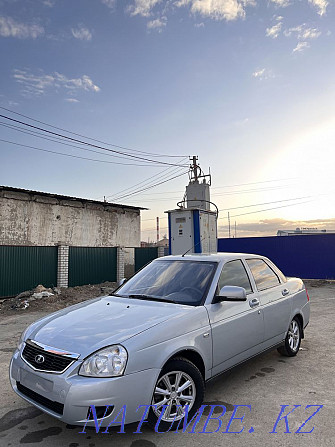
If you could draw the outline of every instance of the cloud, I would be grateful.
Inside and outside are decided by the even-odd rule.
[[[257,222],[249,222],[237,224],[237,237],[276,236],[278,230],[286,230],[288,229],[293,230],[297,228],[310,228],[327,229],[329,232],[335,228],[335,218],[326,219],[308,220],[296,221],[279,218],[274,218],[272,219],[264,219]],[[221,234],[219,237],[227,237],[228,233],[228,225],[219,225],[218,229]]]
[[[178,7],[190,6],[190,11],[194,14],[198,14],[204,17],[207,17],[216,20],[227,20],[225,21],[235,20],[239,18],[244,18],[246,14],[245,9],[248,6],[255,6],[256,3],[255,0],[179,0],[175,2],[175,6]]]
[[[78,99],[72,98],[65,98],[65,101],[72,103],[79,103],[80,101]]]
[[[305,50],[305,49],[310,47],[310,44],[308,42],[304,41],[300,41],[292,51],[292,53],[299,52],[301,52]]]
[[[7,99],[4,94],[0,94],[0,104],[4,106],[11,107],[15,107],[19,105],[19,103],[10,99]]]
[[[197,28],[204,28],[204,26],[205,26],[203,22],[199,23],[195,23],[194,27],[195,26]]]
[[[22,23],[16,21],[10,17],[6,17],[0,16],[0,36],[5,37],[13,37],[23,39],[31,38],[34,39],[44,34],[44,29],[42,26],[34,24],[30,25]]]
[[[166,25],[166,17],[162,17],[154,20],[149,21],[147,24],[147,28],[150,30],[156,30],[159,32],[163,31],[162,30]]]
[[[265,72],[265,68],[258,70],[254,72],[253,72],[252,76],[257,78],[263,76]]]
[[[269,0],[272,2],[270,3],[274,3],[277,7],[283,7],[283,8],[287,7],[291,4],[289,0]]]
[[[306,49],[310,47],[309,41],[316,39],[322,34],[317,28],[313,28],[309,27],[305,24],[301,24],[301,25],[294,27],[288,29],[283,32],[286,37],[291,37],[292,35],[296,37],[298,41],[296,46],[293,50],[292,53],[298,52],[302,52]]]
[[[303,30],[300,36],[301,39],[314,39],[318,38],[321,34],[321,32],[316,28],[305,28],[307,29]]]
[[[259,80],[263,80],[271,78],[275,77],[274,76],[273,71],[265,68],[261,68],[263,69],[259,69],[252,73],[252,76],[259,79]]]
[[[271,27],[266,29],[266,36],[274,39],[278,37],[280,33],[282,26],[282,22],[278,22],[277,24]]]
[[[72,34],[76,39],[90,41],[92,38],[92,34],[89,29],[86,28],[82,25],[78,25],[78,27],[76,28],[71,28]]]
[[[318,14],[321,16],[325,14],[326,12],[327,7],[329,4],[327,0],[308,0],[308,2],[312,4],[317,10]],[[271,0],[269,1],[275,5],[275,6],[284,8],[287,7],[293,3],[289,0]]]
[[[322,16],[326,13],[326,10],[329,3],[325,0],[308,0],[317,10],[319,15]]]
[[[55,4],[55,0],[42,0],[42,3],[46,6],[52,8]]]
[[[191,0],[177,0],[174,4],[176,5],[174,6],[181,7],[185,6],[189,4],[190,4]]]
[[[233,122],[233,123],[235,126],[240,127],[247,125],[249,122],[250,121],[249,118],[243,118],[245,119],[241,119]]]
[[[158,5],[163,0],[134,0],[134,4],[129,6],[127,10],[132,16],[139,15],[145,17],[149,17],[152,13],[152,11],[156,5]]]
[[[117,7],[116,6],[117,0],[101,0],[103,4],[107,6],[109,8],[113,10]]]
[[[100,88],[92,82],[89,76],[85,75],[79,78],[68,78],[64,75],[57,72],[50,74],[45,74],[43,71],[36,75],[27,70],[23,70],[15,69],[13,72],[13,77],[22,87],[22,94],[27,97],[37,96],[41,96],[52,90],[60,91],[61,89],[71,93],[82,90],[87,91],[99,92]]]
[[[321,35],[321,32],[316,28],[310,28],[305,25],[307,24],[303,24],[298,26],[290,28],[284,31],[284,35],[289,38],[292,34],[295,35],[300,40],[316,39],[317,38]]]

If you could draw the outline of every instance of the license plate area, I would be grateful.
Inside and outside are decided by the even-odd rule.
[[[43,394],[48,394],[52,392],[54,384],[51,380],[48,380],[22,368],[20,370],[20,383],[26,387],[38,393]]]

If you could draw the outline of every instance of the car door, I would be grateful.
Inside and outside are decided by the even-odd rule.
[[[236,302],[223,302],[207,305],[210,323],[212,331],[213,361],[213,369],[212,374],[215,375],[255,354],[260,350],[264,335],[264,328],[262,308],[252,288],[250,279],[241,259],[237,259],[225,263],[222,269],[218,283],[217,290],[219,290],[226,285],[244,287],[247,293],[247,300]]]
[[[279,274],[272,269],[265,259],[257,258],[246,259],[246,263],[250,270],[255,282],[257,290],[256,295],[262,306],[264,317],[264,349],[278,343],[284,338],[288,327],[291,310],[291,304],[289,295],[289,291]]]

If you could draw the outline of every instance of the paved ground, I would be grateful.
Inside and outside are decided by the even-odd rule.
[[[39,312],[25,314],[21,312],[2,318],[0,324],[0,388],[1,392],[0,409],[0,447],[28,445],[67,447],[92,447],[116,445],[122,447],[147,447],[181,445],[186,446],[220,445],[238,446],[242,445],[271,447],[276,446],[333,446],[335,437],[334,417],[335,413],[335,377],[334,370],[335,348],[335,284],[322,284],[315,288],[310,283],[309,292],[311,299],[311,320],[297,358],[283,358],[275,351],[252,360],[208,384],[205,399],[206,403],[226,406],[227,412],[222,418],[222,428],[216,433],[177,433],[157,434],[144,427],[141,434],[134,434],[137,425],[126,427],[126,434],[119,434],[115,432],[104,434],[87,429],[86,434],[79,434],[80,429],[68,427],[28,405],[11,391],[8,379],[8,364],[20,334],[25,326],[43,315]],[[234,405],[251,405],[251,411],[247,409],[244,421],[235,420],[231,425],[230,431],[239,431],[244,426],[243,432],[239,434],[223,433],[227,428],[228,421],[232,417]],[[294,405],[301,405],[288,418],[290,433],[286,433],[285,420],[278,423],[276,433],[271,433],[281,409],[281,405],[288,405],[287,411],[292,410]],[[299,427],[318,407],[308,407],[308,405],[323,405],[322,409],[300,430],[306,432],[315,429],[310,433],[295,433]],[[206,430],[211,431],[217,430],[218,422],[211,421]],[[204,415],[196,431],[203,429],[206,418]],[[244,411],[240,408],[235,417],[241,417]]]

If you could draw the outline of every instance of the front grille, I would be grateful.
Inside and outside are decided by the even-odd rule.
[[[35,392],[24,386],[19,382],[16,382],[16,384],[18,391],[32,400],[60,415],[63,415],[64,407],[64,405],[58,402],[53,401]]]
[[[40,371],[55,372],[59,373],[64,371],[75,360],[72,358],[70,358],[63,355],[59,355],[48,352],[41,348],[26,343],[26,344],[22,353],[22,356],[25,361],[34,368]],[[35,360],[38,355],[42,355],[45,361],[39,363]]]

